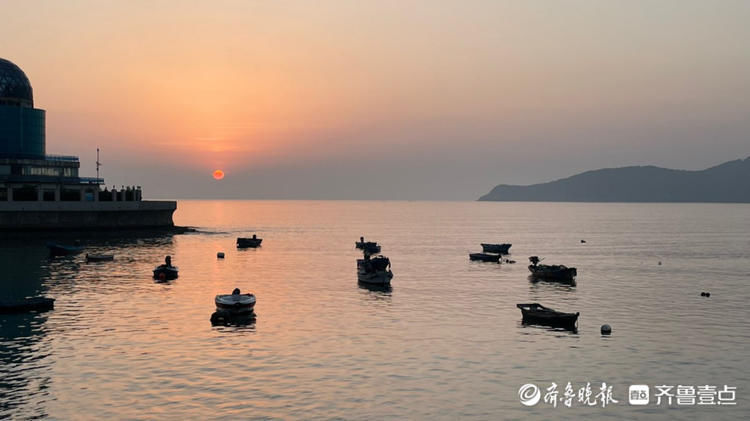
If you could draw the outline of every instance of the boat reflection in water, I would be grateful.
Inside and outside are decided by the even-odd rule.
[[[378,295],[384,295],[388,294],[388,295],[392,292],[393,288],[390,284],[374,284],[362,282],[358,282],[358,287],[361,289],[376,293],[383,293]]]
[[[213,326],[243,326],[254,327],[257,319],[257,316],[255,312],[247,313],[234,313],[222,310],[216,310],[211,316],[210,321]]]

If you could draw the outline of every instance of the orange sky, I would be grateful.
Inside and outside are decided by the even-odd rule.
[[[499,182],[539,181],[595,166],[653,163],[696,168],[749,154],[743,146],[749,102],[748,3],[713,2],[485,1],[272,2],[81,1],[3,2],[0,9],[7,18],[0,28],[0,56],[18,64],[33,82],[36,106],[47,110],[48,152],[88,155],[99,145],[112,175],[127,174],[127,162],[165,165],[211,175],[219,167],[234,175],[252,168],[274,169],[302,165],[326,168],[389,150],[390,164],[405,171],[429,158],[436,163],[423,171],[445,172],[449,163],[462,161],[451,171],[476,178],[477,193]],[[701,149],[708,136],[721,147]],[[685,147],[686,155],[674,155],[674,145]],[[528,165],[540,158],[538,169]]]

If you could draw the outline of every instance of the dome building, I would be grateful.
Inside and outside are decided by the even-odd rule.
[[[172,214],[176,208],[176,202],[143,201],[140,187],[103,188],[104,179],[79,176],[80,160],[75,156],[46,155],[45,110],[34,108],[32,85],[23,70],[10,61],[0,58],[0,230],[11,228],[59,228],[61,222],[71,228],[99,228],[153,226],[173,226]]]

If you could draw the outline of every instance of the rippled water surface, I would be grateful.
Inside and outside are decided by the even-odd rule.
[[[346,419],[533,419],[594,417],[620,419],[747,419],[749,398],[750,206],[719,204],[551,204],[545,203],[180,201],[175,223],[197,227],[200,232],[173,236],[83,238],[87,253],[115,253],[115,262],[86,264],[82,256],[48,259],[44,238],[0,241],[0,296],[19,297],[41,294],[56,298],[55,311],[38,314],[0,315],[0,418],[103,419],[207,419],[211,418]],[[632,407],[627,404],[627,386],[633,384],[738,386],[736,407]],[[585,386],[586,382],[611,384],[617,403],[606,408],[521,406],[517,390],[525,383]],[[393,288],[388,291],[370,290],[357,285],[354,242],[361,234],[382,244],[394,267]],[[213,297],[237,287],[257,295],[255,324],[212,328]],[[581,312],[578,333],[523,326],[516,302],[538,302],[561,310]],[[546,262],[577,266],[579,275],[576,287],[528,281],[527,256],[542,255]],[[479,242],[511,242],[516,265],[469,262],[467,254],[480,249]],[[154,283],[150,270],[170,254],[181,276],[168,284]],[[234,238],[254,233],[264,238],[261,249],[235,250]],[[598,327],[606,322],[613,327],[613,336],[601,337]],[[227,253],[224,261],[216,258],[218,250]]]

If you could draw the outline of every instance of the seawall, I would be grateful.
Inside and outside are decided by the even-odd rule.
[[[177,205],[177,201],[134,201],[130,202],[0,202],[0,231],[64,230],[132,229],[143,228],[167,228],[175,226],[172,217]]]

